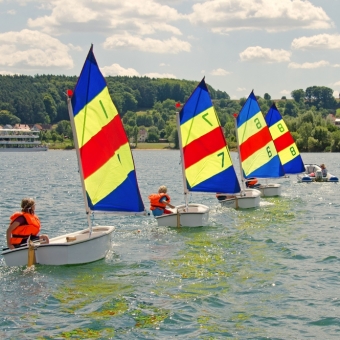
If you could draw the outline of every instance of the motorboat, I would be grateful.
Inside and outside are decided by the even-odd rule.
[[[305,164],[305,173],[302,174],[297,176],[298,178],[298,182],[300,183],[321,182],[332,182],[336,183],[339,182],[339,178],[333,175],[327,171],[327,175],[323,176],[322,170],[321,166],[314,164]]]

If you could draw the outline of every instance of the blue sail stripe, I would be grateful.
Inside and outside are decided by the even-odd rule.
[[[296,174],[301,173],[305,171],[305,168],[302,159],[300,155],[298,155],[298,156],[283,165],[283,167],[285,171],[286,174]]]
[[[217,193],[215,192],[225,193],[229,193],[231,194],[240,192],[240,188],[238,180],[233,166],[231,166],[224,171],[219,173],[200,183],[192,188],[187,184],[190,191],[195,192],[210,192]]]
[[[87,57],[75,88],[76,90],[73,95],[72,98],[73,115],[75,116],[90,102],[103,91],[103,90],[107,85],[105,79],[102,75],[100,71],[93,53],[92,47],[89,52]],[[89,84],[89,78],[92,81]]]
[[[208,109],[213,106],[213,104],[208,91],[207,87],[203,77],[203,79],[197,87],[193,92],[180,112],[180,125],[181,125],[188,121],[197,115]]]
[[[136,184],[136,175],[135,171],[131,171],[128,175],[127,179],[118,187],[103,199],[94,205],[92,203],[88,195],[88,200],[89,206],[91,210],[101,211],[124,212],[140,212],[144,211],[144,207],[143,203],[141,199],[139,190]]]
[[[269,127],[270,127],[278,122],[282,119],[281,115],[279,114],[277,110],[275,110],[272,108],[271,107],[267,114],[265,118],[266,122],[268,126]]]
[[[284,175],[283,168],[278,155],[277,155],[273,157],[273,159],[268,162],[263,166],[262,166],[251,173],[247,176],[244,177],[247,178],[254,177],[263,178],[280,177]]]
[[[247,121],[260,112],[260,108],[258,104],[255,96],[253,92],[251,92],[247,100],[241,110],[240,113],[237,118],[237,126],[238,128]]]

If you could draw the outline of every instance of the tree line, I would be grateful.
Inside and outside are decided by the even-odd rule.
[[[174,143],[178,148],[178,138],[176,126],[176,102],[185,103],[199,82],[194,81],[171,79],[157,79],[145,77],[118,77],[106,77],[110,94],[119,112],[128,136],[137,143],[139,131],[144,127],[148,132],[148,142],[155,142],[162,138]],[[38,75],[34,76],[14,75],[0,75],[0,125],[20,123],[25,124],[39,123],[44,124],[54,124],[55,130],[43,133],[42,140],[60,140],[65,136],[72,138],[65,93],[67,89],[73,89],[78,78],[74,76]],[[292,99],[283,98],[274,100],[294,138],[298,147],[301,152],[333,151],[340,151],[340,131],[334,124],[329,115],[332,114],[340,118],[340,103],[333,96],[333,89],[322,86],[314,86],[304,89],[298,89],[291,92]],[[236,138],[233,113],[240,111],[247,98],[232,101],[225,91],[216,90],[208,85],[209,91],[222,126],[225,128],[225,135],[231,149],[236,147]],[[257,96],[262,113],[266,114],[273,102],[269,94],[265,93],[263,97]]]

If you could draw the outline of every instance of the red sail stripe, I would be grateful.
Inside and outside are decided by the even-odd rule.
[[[120,120],[120,116],[117,115],[83,146],[80,150],[84,179],[85,179],[106,163],[115,153],[118,148],[128,142],[123,126]],[[105,148],[101,147],[105,144]],[[113,136],[112,131],[115,131]],[[91,156],[95,155],[95,157]]]
[[[288,131],[282,135],[274,140],[274,143],[277,150],[277,152],[279,152],[283,150],[294,143],[295,143],[289,131]]]
[[[258,132],[250,137],[244,142],[240,145],[240,148],[241,160],[244,161],[250,156],[262,148],[272,140],[268,127],[266,126]]]
[[[192,165],[196,163],[205,157],[221,149],[226,145],[226,141],[223,134],[222,130],[220,126],[206,134],[196,139],[187,145],[183,148],[183,152],[185,163],[185,168],[189,168]]]

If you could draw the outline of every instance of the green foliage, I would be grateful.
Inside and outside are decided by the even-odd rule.
[[[267,93],[264,94],[264,99],[268,101],[269,100],[271,100],[271,96]]]
[[[20,118],[19,118],[12,114],[7,110],[0,110],[0,124],[3,125],[9,124],[10,125],[14,125],[20,123]]]
[[[297,102],[300,102],[304,100],[305,96],[305,91],[302,89],[297,89],[299,90],[295,90],[291,92],[291,95],[293,99]]]
[[[144,77],[122,77],[118,76],[106,78],[111,97],[122,119],[128,138],[133,140],[137,144],[139,130],[143,127],[147,127],[150,140],[157,141],[159,137],[166,138],[178,148],[178,137],[176,125],[176,102],[185,103],[197,85],[198,81],[192,81],[173,79],[159,79]],[[26,76],[20,75],[9,76],[0,74],[0,124],[5,125],[45,123],[50,123],[56,126],[54,130],[42,132],[41,139],[46,142],[56,141],[61,143],[65,138],[73,141],[65,93],[67,89],[73,89],[78,77],[47,75]],[[330,113],[340,118],[340,106],[333,96],[333,90],[323,86],[312,86],[304,90],[298,89],[291,92],[293,100],[287,100],[285,96],[275,101],[300,151],[339,151],[339,129],[328,116]],[[226,92],[215,89],[207,85],[215,108],[221,124],[225,129],[225,135],[230,146],[236,142],[236,138],[233,114],[239,112],[247,99],[231,100]],[[265,115],[272,103],[270,94],[265,93],[263,98],[256,96],[262,112]]]
[[[158,142],[160,137],[159,135],[159,131],[157,127],[152,127],[148,129],[148,135],[147,142]]]

